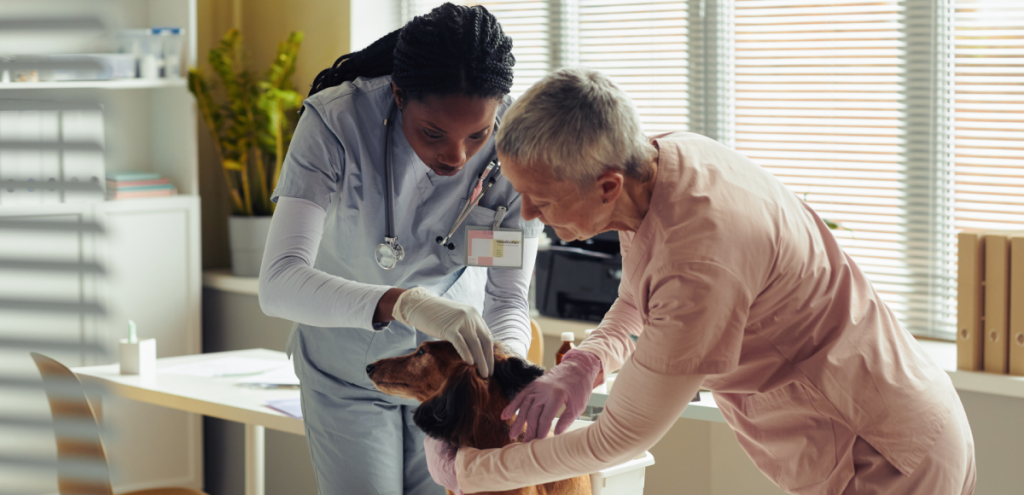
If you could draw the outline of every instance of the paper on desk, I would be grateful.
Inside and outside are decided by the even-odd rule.
[[[294,418],[302,419],[302,412],[299,398],[291,398],[289,399],[285,399],[273,400],[266,402],[266,406]]]
[[[290,369],[290,363],[278,360],[242,357],[223,357],[214,359],[182,364],[159,369],[158,372],[207,377],[223,377],[255,375],[280,368],[286,364]]]
[[[252,383],[281,385],[299,385],[299,379],[294,372],[294,368],[291,362],[285,362],[284,366],[258,374],[249,376],[236,382],[238,384]]]

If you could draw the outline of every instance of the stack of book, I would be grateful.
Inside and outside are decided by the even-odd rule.
[[[106,174],[106,196],[108,200],[117,200],[149,197],[170,196],[176,194],[176,189],[169,179],[163,178],[158,173],[136,172],[119,172]]]
[[[1008,231],[988,231],[984,232],[961,232],[958,237],[958,328],[957,337],[958,369],[1024,376],[1024,232]]]

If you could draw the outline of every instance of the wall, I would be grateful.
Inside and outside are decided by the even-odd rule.
[[[352,6],[348,0],[291,0],[284,2],[268,0],[198,0],[198,50],[201,66],[208,75],[212,73],[206,60],[208,51],[215,46],[226,31],[237,24],[242,30],[248,66],[261,73],[268,66],[276,52],[278,43],[286,38],[291,31],[302,30],[305,36],[299,55],[293,81],[299,93],[306,94],[316,75],[323,69],[331,66],[338,57],[350,51],[352,34]],[[208,129],[204,123],[200,122],[200,193],[203,199],[202,217],[203,223],[203,269],[231,266],[227,238],[227,217],[230,211],[223,174]],[[363,25],[359,30],[364,37],[372,34],[372,27],[376,25],[383,35],[391,24],[373,21],[379,14],[362,5],[357,12]]]

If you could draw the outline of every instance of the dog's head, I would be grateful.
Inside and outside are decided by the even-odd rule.
[[[499,345],[495,346],[493,376],[487,379],[479,378],[476,367],[463,361],[450,343],[442,341],[423,342],[412,354],[377,361],[368,367],[368,376],[380,390],[388,394],[417,400],[422,403],[414,415],[414,422],[430,436],[460,445],[476,431],[495,429],[504,424],[503,434],[507,439],[508,423],[500,420],[500,412],[524,387],[543,374],[544,370],[506,352]],[[495,423],[482,428],[482,423]]]

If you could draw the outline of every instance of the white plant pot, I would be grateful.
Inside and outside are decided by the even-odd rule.
[[[272,216],[229,216],[229,244],[231,252],[232,273],[236,276],[243,277],[258,277],[265,247],[269,232]]]

